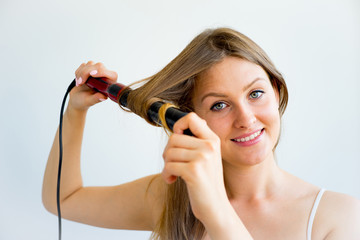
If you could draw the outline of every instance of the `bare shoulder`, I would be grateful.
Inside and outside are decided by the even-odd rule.
[[[320,203],[315,221],[315,223],[320,229],[325,227],[320,226],[326,226],[326,233],[324,239],[328,240],[337,239],[360,239],[360,200],[348,195],[336,192],[326,191],[323,196]]]
[[[360,200],[348,195],[341,193],[329,191],[326,191],[323,196],[322,202],[320,206],[323,208],[321,210],[323,215],[332,219],[336,225],[345,223],[349,221],[351,216],[354,221],[356,217],[358,220],[360,217]],[[345,217],[342,219],[339,217]]]

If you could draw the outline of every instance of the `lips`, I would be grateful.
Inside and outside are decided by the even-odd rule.
[[[247,134],[245,134],[233,139],[230,140],[236,142],[241,142],[243,143],[251,141],[255,139],[261,134],[264,129],[259,129],[261,130],[258,130],[254,132]]]

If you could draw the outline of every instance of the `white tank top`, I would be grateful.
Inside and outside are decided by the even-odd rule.
[[[317,195],[317,196],[313,205],[310,215],[308,223],[307,234],[307,240],[311,240],[312,229],[313,223],[318,206],[323,195],[326,190],[327,189],[322,188]]]

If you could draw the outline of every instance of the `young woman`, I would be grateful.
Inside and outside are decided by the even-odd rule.
[[[285,81],[263,50],[247,37],[231,29],[221,28],[205,31],[196,37],[181,53],[160,72],[145,80],[143,85],[129,93],[128,108],[149,121],[146,113],[150,104],[158,98],[174,104],[184,111],[191,112],[176,123],[163,153],[164,167],[161,174],[150,176],[117,186],[105,187],[83,187],[80,169],[80,151],[86,114],[89,107],[106,99],[104,95],[91,91],[84,83],[89,76],[104,77],[113,82],[117,81],[117,74],[105,68],[103,64],[90,62],[81,65],[76,71],[77,86],[70,92],[70,100],[64,117],[63,134],[64,153],[61,186],[61,196],[62,216],[67,219],[101,227],[123,229],[151,230],[153,239],[324,239],[360,239],[360,204],[358,200],[343,194],[323,190],[292,175],[279,168],[274,159],[274,152],[279,139],[281,117],[285,110],[288,97]],[[57,214],[55,198],[58,161],[58,132],[49,156],[43,183],[43,203],[50,212]],[[195,136],[182,135],[183,131],[189,128]]]

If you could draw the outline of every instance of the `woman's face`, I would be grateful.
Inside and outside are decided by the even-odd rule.
[[[231,164],[250,165],[256,164],[261,162],[268,157],[272,156],[274,147],[277,141],[280,129],[279,102],[278,93],[274,90],[266,73],[261,67],[248,61],[234,57],[227,57],[200,75],[195,86],[193,98],[194,110],[201,118],[205,119],[209,127],[219,136],[221,143],[222,156],[223,160]]]

